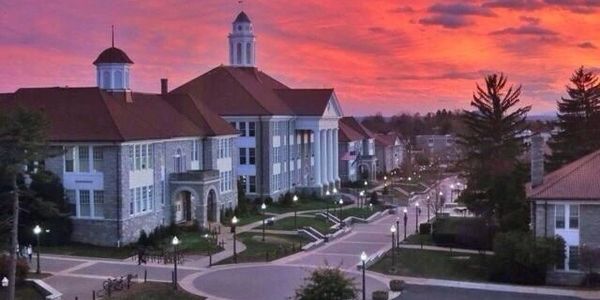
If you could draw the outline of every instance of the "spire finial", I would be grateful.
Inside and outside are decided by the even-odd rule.
[[[112,47],[114,47],[114,25],[111,25],[111,30],[112,36],[111,34]]]

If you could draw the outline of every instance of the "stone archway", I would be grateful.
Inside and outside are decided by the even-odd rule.
[[[369,165],[365,163],[361,163],[358,167],[358,172],[359,180],[370,180],[371,178],[370,173],[371,173]]]
[[[192,192],[185,190],[180,191],[175,194],[174,208],[175,215],[174,217],[175,223],[179,224],[193,221],[193,219]]]
[[[218,222],[218,214],[217,197],[216,193],[214,189],[210,189],[206,198],[207,210],[207,221],[210,222]]]

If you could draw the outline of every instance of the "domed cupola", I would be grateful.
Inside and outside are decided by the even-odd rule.
[[[114,29],[112,32],[112,46],[102,51],[95,61],[92,63],[96,66],[97,74],[97,85],[102,89],[114,91],[130,90],[130,67],[133,63],[133,62],[124,51],[118,48],[114,47]]]
[[[232,24],[232,31],[229,35],[229,49],[230,65],[234,66],[251,67],[255,67],[255,37],[253,33],[253,28],[252,23],[247,15],[242,10],[238,15]]]

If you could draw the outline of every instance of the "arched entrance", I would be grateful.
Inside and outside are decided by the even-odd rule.
[[[191,200],[192,196],[190,191],[181,191],[176,195],[175,204],[175,223],[183,223],[192,221],[192,205]]]
[[[217,222],[217,204],[216,193],[214,189],[211,189],[208,194],[207,199],[207,218],[208,222]]]
[[[370,180],[370,175],[369,177],[370,171],[368,165],[364,164],[360,164],[359,167],[359,172],[358,172],[360,177],[358,178],[361,180]]]

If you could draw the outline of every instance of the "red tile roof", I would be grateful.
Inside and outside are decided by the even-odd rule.
[[[375,139],[375,143],[380,145],[387,146],[392,146],[395,144],[396,140],[398,137],[397,135],[392,133],[388,134],[383,134],[379,133],[381,134],[376,134]]]
[[[324,114],[328,104],[333,94],[333,89],[278,89],[276,91],[280,98],[293,110],[295,115],[314,116],[321,116]]]
[[[545,176],[542,184],[532,188],[530,184],[527,184],[527,197],[531,200],[600,200],[600,149],[575,161]]]
[[[357,132],[362,135],[362,137],[366,139],[373,138],[375,137],[375,134],[364,126],[357,120],[353,117],[342,117],[340,120],[340,124],[344,124],[348,126]]]
[[[333,89],[291,89],[285,85],[253,67],[219,66],[171,91],[170,94],[188,94],[196,101],[201,101],[216,113],[222,116],[253,116],[276,115],[303,115],[322,116],[333,93]]]
[[[122,93],[109,93],[96,87],[64,88],[22,88],[11,94],[4,94],[0,99],[0,109],[7,110],[19,105],[27,108],[38,109],[44,112],[50,123],[49,134],[49,140],[55,142],[79,142],[83,141],[96,142],[117,142],[133,140],[158,139],[193,136],[206,136],[221,132],[204,125],[196,119],[191,119],[180,113],[160,95],[156,94],[132,93],[133,102],[126,102]],[[233,128],[226,123],[232,133]],[[210,111],[204,114],[211,115]]]
[[[338,138],[339,142],[347,142],[358,141],[363,139],[363,135],[356,131],[346,124],[340,121],[339,124],[339,131]]]

